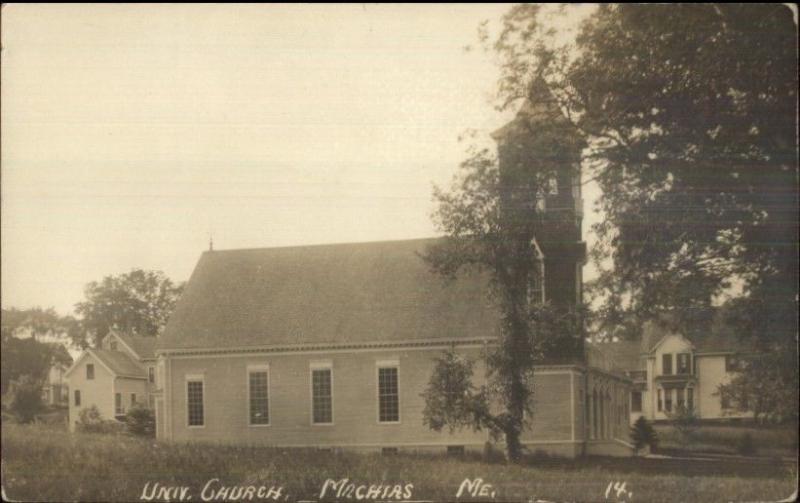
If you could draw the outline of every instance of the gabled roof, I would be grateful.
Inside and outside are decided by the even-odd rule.
[[[135,353],[141,359],[155,359],[155,350],[157,339],[155,336],[144,336],[115,333],[115,335]]]
[[[137,377],[146,377],[144,370],[127,354],[121,351],[116,351],[101,349],[94,349],[90,351],[94,356],[105,364],[112,372],[118,376]]]
[[[259,347],[277,345],[401,342],[474,338],[490,339],[497,335],[499,316],[487,296],[487,276],[479,273],[465,274],[448,283],[432,271],[420,256],[435,239],[415,240],[204,252],[201,257],[158,343],[158,349],[202,349]]]
[[[643,327],[642,348],[647,353],[652,353],[669,337],[676,337],[685,341],[694,352],[696,348],[692,342],[682,334],[665,328],[652,321],[646,323]]]
[[[79,363],[89,356],[93,357],[110,372],[114,375],[120,377],[147,378],[144,371],[126,352],[101,349],[87,349],[82,355],[77,358],[73,364],[63,375],[68,376],[78,367]]]
[[[734,335],[731,330],[715,317],[708,331],[697,331],[694,335],[684,337],[693,345],[695,353],[732,353],[750,350],[749,346]],[[670,335],[684,336],[681,334],[668,328],[665,323],[660,323],[653,321],[649,321],[642,327],[642,352],[648,353],[653,351],[664,338]]]

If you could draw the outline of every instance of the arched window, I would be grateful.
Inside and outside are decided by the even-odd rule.
[[[528,293],[528,300],[529,304],[539,304],[545,301],[545,275],[544,256],[537,242],[534,238],[531,243],[533,250],[533,262],[529,276]]]

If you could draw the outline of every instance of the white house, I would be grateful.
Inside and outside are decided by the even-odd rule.
[[[637,341],[622,341],[592,344],[595,349],[603,353],[613,364],[614,368],[625,372],[633,382],[630,400],[631,422],[642,416],[649,420],[666,420],[682,406],[693,410],[699,419],[725,420],[751,418],[753,412],[742,412],[731,403],[725,401],[718,391],[718,386],[729,382],[743,357],[750,353],[733,337],[715,326],[707,336],[691,341],[682,334],[672,332],[655,322],[649,322],[644,325],[641,339]]]
[[[153,408],[153,392],[156,386],[155,357],[154,350],[156,341],[155,337],[132,336],[111,332],[102,340],[99,348],[85,350],[65,374],[70,391],[69,408],[69,425],[73,428],[82,410],[92,406],[96,406],[102,417],[106,419],[123,417],[131,407],[137,404]]]

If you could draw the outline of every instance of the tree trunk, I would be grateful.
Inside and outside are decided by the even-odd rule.
[[[505,432],[507,455],[510,462],[517,464],[522,461],[522,445],[520,441],[520,430],[512,426]]]
[[[508,371],[508,401],[506,408],[509,417],[505,433],[509,462],[518,463],[522,460],[523,447],[520,440],[524,423],[524,414],[530,394],[526,380],[526,374],[532,370],[531,349],[529,345],[527,315],[527,293],[529,269],[525,244],[514,253],[514,265],[507,284],[507,327],[509,339],[506,348],[509,366]]]

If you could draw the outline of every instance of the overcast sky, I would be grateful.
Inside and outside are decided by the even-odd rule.
[[[4,5],[2,23],[2,307],[54,307],[61,313],[71,312],[87,282],[135,268],[158,269],[177,281],[187,280],[211,233],[217,249],[428,237],[436,234],[430,220],[432,183],[447,184],[464,154],[456,138],[468,127],[486,134],[509,119],[495,112],[488,102],[498,74],[489,57],[479,51],[465,52],[462,47],[476,42],[476,28],[483,19],[498,20],[507,5],[248,5]]]

